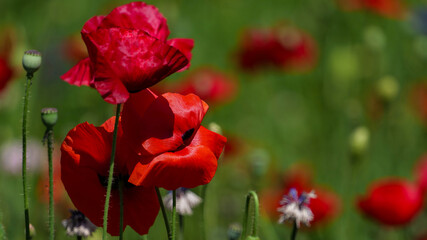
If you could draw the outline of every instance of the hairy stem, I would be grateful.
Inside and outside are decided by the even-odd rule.
[[[49,234],[50,238],[48,239],[53,240],[54,238],[54,208],[53,193],[54,189],[53,176],[53,156],[52,158],[53,150],[53,129],[48,129],[47,131],[48,151],[48,155],[49,175]]]
[[[163,200],[158,187],[155,187],[156,193],[157,193],[158,201],[160,205],[164,221],[167,232],[167,234],[168,240],[170,240],[172,239],[172,235],[168,219],[167,215],[163,202]]]
[[[119,119],[120,115],[120,108],[121,104],[117,104],[116,110],[115,121],[113,136],[112,148],[110,162],[109,173],[107,189],[106,194],[106,198],[104,207],[103,226],[103,230],[102,239],[104,240],[108,237],[107,236],[108,216],[109,204],[111,193],[112,182],[113,178],[114,168],[114,163],[116,148],[117,136]]]
[[[27,189],[26,161],[27,159],[26,157],[27,149],[26,145],[27,141],[27,115],[28,111],[29,93],[32,82],[33,75],[27,72],[27,78],[25,87],[24,104],[23,112],[22,129],[22,174],[23,192],[24,204],[25,226],[26,240],[30,240],[31,238],[30,232],[29,209]]]

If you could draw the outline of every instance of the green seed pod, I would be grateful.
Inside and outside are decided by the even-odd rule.
[[[219,134],[223,134],[221,126],[214,122],[212,122],[208,125],[208,129],[214,132]]]
[[[390,76],[385,76],[378,81],[377,86],[377,91],[379,95],[384,101],[389,102],[393,100],[398,94],[399,90],[399,86],[397,81],[394,77]]]
[[[32,74],[37,71],[40,67],[42,60],[41,54],[39,51],[35,50],[29,50],[25,52],[23,57],[22,59],[22,63],[24,68],[27,72],[28,74]]]
[[[261,239],[257,236],[248,236],[248,238],[247,236],[245,240],[259,240]]]
[[[43,108],[41,111],[41,118],[43,123],[47,128],[51,129],[56,124],[58,117],[58,113],[56,108]]]
[[[350,148],[352,153],[356,155],[361,155],[365,153],[367,148],[368,148],[369,143],[370,133],[367,127],[361,126],[354,130],[350,137]]]

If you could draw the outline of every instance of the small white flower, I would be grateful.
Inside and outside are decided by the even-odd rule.
[[[199,205],[202,201],[202,199],[194,193],[188,189],[184,188],[178,188],[176,191],[176,210],[178,214],[183,215],[192,215],[193,213],[193,208],[194,208]],[[172,192],[170,192],[163,198],[164,206],[170,210],[172,210],[173,204],[173,196]]]
[[[280,213],[282,213],[280,217],[278,223],[282,223],[286,221],[295,221],[298,228],[302,222],[304,224],[307,226],[310,226],[310,222],[313,220],[314,216],[311,210],[308,206],[309,202],[311,198],[316,198],[314,191],[307,193],[303,192],[298,198],[298,193],[296,189],[292,188],[287,195],[284,195],[282,200],[280,201],[281,207],[277,209]]]
[[[62,220],[62,224],[66,230],[67,235],[70,236],[74,236],[87,237],[91,236],[94,231],[96,230],[96,226],[88,219],[86,218],[84,214],[77,210],[70,210],[71,215],[70,218]]]

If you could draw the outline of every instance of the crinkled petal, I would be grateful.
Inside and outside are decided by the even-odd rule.
[[[199,130],[195,135],[190,145],[185,147],[181,150],[174,152],[167,152],[157,156],[150,161],[140,162],[136,165],[129,179],[130,182],[136,185],[149,186],[156,186],[171,190],[175,189],[179,187],[191,188],[209,183],[215,174],[217,166],[217,161],[225,145],[226,138],[220,135],[208,130],[201,126]]]
[[[94,86],[96,89],[101,95],[104,100],[109,103],[114,104],[124,103],[129,97],[129,93],[126,88],[120,80],[121,79],[113,78],[107,78],[107,79],[95,81]]]
[[[155,38],[150,36],[145,31],[137,30],[112,28],[110,29],[100,29],[88,35],[91,43],[96,52],[95,71],[95,81],[103,81],[107,78],[116,78],[121,80],[126,88],[130,92],[138,92],[155,84],[188,64],[187,58],[178,50]]]
[[[157,155],[169,151],[176,151],[185,144],[189,143],[199,128],[205,114],[208,109],[207,104],[194,94],[190,94],[185,96],[173,93],[167,93],[156,98],[142,115],[136,110],[132,110],[131,106],[126,104],[125,108],[126,112],[123,116],[123,128],[126,133],[132,140],[130,144],[134,144],[137,151],[151,155]],[[139,106],[132,100],[133,106]]]
[[[192,53],[191,52],[194,46],[194,40],[192,39],[180,39],[176,38],[178,39],[171,39],[166,42],[171,46],[176,48],[177,49],[187,57],[188,63],[185,67],[182,68],[178,71],[182,71],[188,69],[190,66],[190,61],[192,57]]]
[[[90,86],[93,79],[92,74],[91,66],[91,62],[89,58],[85,58],[77,63],[76,65],[67,72],[61,76],[61,79],[65,81],[70,84],[78,86],[84,85],[85,86]]]
[[[166,20],[156,7],[147,4],[143,2],[133,2],[116,8],[109,13],[102,22],[100,28],[110,28],[115,27],[131,29],[137,29],[142,30],[146,32],[150,35],[160,40],[165,41],[169,35],[169,31]]]

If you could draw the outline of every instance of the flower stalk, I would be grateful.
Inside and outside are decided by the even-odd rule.
[[[259,202],[258,197],[255,191],[251,191],[247,194],[246,201],[245,212],[243,224],[242,239],[246,239],[244,238],[249,235],[250,237],[254,238],[258,238],[258,234],[257,230],[258,226],[259,210]],[[248,226],[249,214],[251,199],[253,200],[253,212],[251,216],[252,222],[251,228],[251,232],[248,233]]]
[[[205,217],[205,206],[206,196],[207,188],[208,184],[206,184],[202,186],[201,190],[201,194],[200,194],[202,199],[201,206],[201,211],[202,209],[201,216],[201,222],[200,220],[201,228],[202,240],[206,240],[206,234]]]
[[[114,169],[114,163],[116,148],[117,138],[118,126],[120,114],[120,110],[121,104],[117,104],[116,110],[115,121],[113,136],[112,148],[110,161],[109,172],[107,189],[106,194],[106,198],[104,207],[103,226],[103,230],[102,239],[104,240],[108,237],[107,236],[108,216],[109,204],[111,193],[112,184]]]
[[[157,193],[158,201],[160,205],[162,213],[162,214],[164,221],[167,232],[168,240],[170,240],[172,239],[172,235],[168,219],[167,215],[161,195],[158,187],[155,187],[156,193]]]
[[[119,239],[122,240],[123,240],[123,227],[124,221],[123,223],[124,215],[124,208],[123,199],[123,195],[124,179],[121,177],[120,176],[119,183],[119,189],[120,207],[120,230]]]
[[[172,240],[175,240],[176,238],[176,190],[173,190],[172,192],[173,196],[173,200],[172,217]]]

